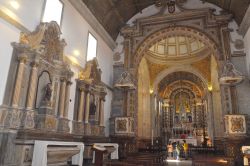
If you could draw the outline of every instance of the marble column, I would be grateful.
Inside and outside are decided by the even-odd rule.
[[[105,126],[104,121],[104,101],[102,98],[100,101],[100,126]]]
[[[87,124],[89,120],[89,116],[90,102],[90,92],[87,92],[86,98],[86,102],[85,113],[85,123]]]
[[[98,96],[96,99],[97,103],[96,101],[96,112],[95,119],[98,123],[99,120],[100,112],[100,100]]]
[[[19,102],[20,98],[20,95],[23,77],[24,72],[25,68],[25,65],[27,58],[26,56],[20,56],[19,58],[18,56],[19,64],[18,69],[16,77],[14,92],[12,102],[12,106],[14,107],[18,107]]]
[[[79,88],[80,94],[79,102],[78,113],[78,117],[77,118],[78,122],[82,122],[83,120],[84,105],[84,99],[85,101],[84,97],[85,99],[85,93],[83,88]]]
[[[36,96],[36,92],[38,77],[38,63],[36,62],[32,62],[32,67],[30,77],[29,86],[28,93],[28,97],[26,105],[27,110],[32,110],[34,107],[34,101]]]
[[[70,91],[70,87],[72,83],[71,81],[67,81],[66,88],[65,98],[64,109],[63,117],[67,119],[68,119],[68,109],[69,105]]]
[[[64,111],[65,99],[65,95],[66,81],[63,77],[61,80],[60,91],[59,106],[59,117],[63,117]]]

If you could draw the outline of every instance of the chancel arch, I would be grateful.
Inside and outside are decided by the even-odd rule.
[[[146,37],[141,43],[138,40],[136,46],[129,49],[135,51],[132,58],[128,55],[125,61],[125,67],[133,73],[138,82],[135,98],[138,102],[136,113],[137,125],[136,126],[138,137],[141,135],[143,123],[147,122],[151,122],[151,133],[145,137],[162,137],[164,141],[174,138],[188,138],[196,140],[196,144],[201,144],[208,138],[210,142],[214,142],[215,137],[220,137],[220,133],[223,129],[219,128],[214,131],[212,124],[218,124],[222,122],[219,117],[215,121],[211,122],[213,116],[218,116],[222,117],[223,107],[220,98],[222,97],[218,80],[221,70],[222,61],[228,58],[228,55],[222,54],[224,48],[218,47],[222,41],[216,39],[213,35],[203,32],[196,28],[188,26],[173,26],[160,29]],[[148,75],[150,85],[147,94],[150,94],[150,106],[146,107],[151,109],[151,117],[147,119],[142,120],[146,113],[146,109],[143,110],[143,105],[141,101],[144,100],[141,90],[141,75]],[[161,118],[166,115],[164,104],[165,99],[169,102],[166,105],[173,107],[169,109],[170,113],[165,120],[171,117],[172,121],[166,122],[166,124],[160,124]],[[139,72],[142,65],[146,60],[149,73],[145,73]],[[177,119],[183,119],[183,115],[185,115],[184,121],[178,121],[180,126],[166,125],[167,124],[174,124],[175,114]],[[181,136],[180,129],[185,123],[191,127],[183,132]],[[215,86],[217,91],[210,94],[209,86]],[[185,106],[189,112],[184,114],[178,113],[175,110],[185,110]],[[213,94],[218,100],[210,99]],[[214,103],[208,107],[208,103]],[[167,126],[171,128],[164,128]],[[168,131],[167,133],[161,131]]]

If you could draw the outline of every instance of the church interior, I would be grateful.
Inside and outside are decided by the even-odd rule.
[[[250,165],[250,95],[250,0],[0,0],[0,152],[0,166],[144,166],[176,166],[233,166]]]

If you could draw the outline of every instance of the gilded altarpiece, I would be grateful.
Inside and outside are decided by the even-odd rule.
[[[0,133],[3,137],[1,137],[0,142],[7,145],[6,148],[2,148],[0,153],[6,155],[1,155],[0,164],[7,163],[19,163],[16,165],[30,164],[32,156],[33,143],[27,144],[26,145],[25,140],[29,140],[32,142],[36,138],[48,140],[52,139],[57,133],[64,134],[69,133],[68,107],[69,101],[71,78],[73,75],[69,65],[63,60],[64,48],[66,46],[66,42],[61,37],[61,33],[59,25],[55,22],[41,23],[34,32],[28,33],[21,33],[19,42],[12,43],[13,51],[12,59],[10,67],[5,96],[3,104],[0,108],[0,128],[7,132]],[[16,139],[23,143],[15,144]],[[51,132],[48,136],[47,132]]]
[[[77,85],[76,86],[76,94],[75,111],[74,109],[75,114],[73,124],[73,133],[88,136],[104,136],[104,107],[105,97],[107,93],[106,90],[106,86],[102,83],[101,78],[101,71],[98,65],[97,58],[87,62],[86,67],[80,72],[79,77],[76,81]]]

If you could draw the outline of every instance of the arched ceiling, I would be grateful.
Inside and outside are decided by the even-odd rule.
[[[194,56],[201,52],[205,49],[205,46],[203,42],[199,41],[198,40],[191,37],[183,36],[173,36],[162,40],[153,45],[148,51],[152,56],[162,58],[172,58],[170,57],[177,58],[181,58],[184,56]]]
[[[197,96],[201,96],[203,94],[206,87],[206,86],[202,80],[197,76],[192,73],[181,71],[177,72],[174,72],[168,75],[163,79],[160,82],[158,86],[158,91],[162,97],[166,97],[167,94],[168,96],[171,92],[172,91],[177,88],[178,89],[192,89],[192,91],[197,91],[196,94],[200,94]]]
[[[121,28],[125,25],[127,21],[131,18],[137,13],[141,11],[145,8],[149,6],[154,4],[156,0],[82,0],[90,10],[97,19],[103,26],[113,39],[115,40],[120,31]],[[240,24],[250,3],[250,1],[248,0],[203,0],[201,1],[212,3],[233,14],[235,19],[238,24]],[[186,1],[184,0],[175,0],[178,1]]]

